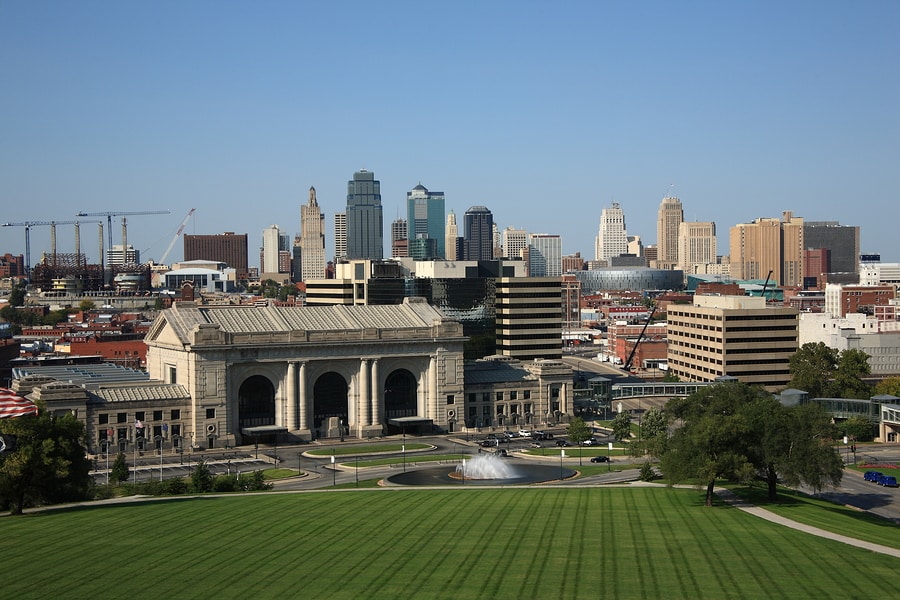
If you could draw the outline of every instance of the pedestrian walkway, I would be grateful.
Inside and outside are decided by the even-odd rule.
[[[728,489],[716,487],[714,491],[717,496],[729,505],[767,521],[820,537],[833,540],[870,551],[900,558],[900,549],[885,546],[849,537],[792,520],[750,503],[742,499]]]

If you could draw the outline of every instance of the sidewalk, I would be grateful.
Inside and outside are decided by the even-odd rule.
[[[747,502],[737,496],[730,490],[716,487],[714,491],[717,496],[729,505],[767,521],[823,538],[829,539],[874,552],[900,558],[900,549],[885,546],[853,538],[797,522]]]

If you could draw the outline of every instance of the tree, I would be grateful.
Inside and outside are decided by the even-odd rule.
[[[867,442],[873,440],[875,436],[875,425],[872,420],[865,416],[861,415],[857,415],[849,418],[838,425],[839,430],[841,434],[855,441]]]
[[[24,306],[26,295],[26,283],[22,280],[18,280],[12,287],[9,294],[8,302],[11,307],[19,307]]]
[[[888,377],[876,384],[872,395],[891,395],[900,398],[900,377]]]
[[[631,419],[630,415],[627,411],[623,410],[618,412],[612,421],[611,426],[614,436],[617,441],[622,441],[630,439],[631,429]]]
[[[665,446],[668,439],[668,418],[664,412],[656,407],[651,407],[644,415],[641,424],[641,440],[635,447],[635,451],[657,457],[661,455],[665,450]]]
[[[192,472],[190,478],[192,491],[199,493],[208,492],[212,490],[213,486],[213,476],[209,468],[202,457],[200,458]]]
[[[119,451],[110,470],[110,480],[116,483],[120,483],[129,480],[130,474],[124,453],[120,452]]]
[[[706,505],[711,507],[716,479],[723,478],[740,481],[749,481],[755,475],[756,469],[749,457],[746,448],[750,430],[746,417],[741,412],[740,408],[759,394],[759,390],[733,381],[706,387],[685,398],[675,398],[669,401],[667,411],[683,425],[674,431],[661,458],[661,466],[667,477],[675,483],[695,479],[706,486]]]
[[[569,441],[579,446],[579,464],[581,464],[581,447],[585,441],[592,437],[592,431],[586,424],[582,417],[576,417],[571,420],[567,428],[567,434]]]
[[[37,415],[0,420],[0,431],[17,436],[17,450],[0,455],[0,505],[14,514],[22,514],[24,507],[88,499],[94,485],[90,475],[91,463],[87,458],[83,444],[84,425],[70,414],[55,416],[40,406]]]
[[[824,397],[832,397],[831,386],[831,381],[838,362],[838,351],[827,346],[823,342],[803,344],[789,359],[789,368],[792,376],[789,383],[790,387],[808,392],[811,398]]]
[[[862,399],[867,399],[871,397],[873,390],[872,386],[863,380],[862,377],[870,374],[871,368],[868,362],[869,355],[859,349],[850,349],[840,352],[834,376],[834,385],[841,398]]]
[[[88,299],[84,299],[79,302],[79,310],[84,312],[89,311],[95,308],[95,304],[92,300]]]

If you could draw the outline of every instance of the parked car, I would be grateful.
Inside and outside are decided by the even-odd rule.
[[[498,440],[496,439],[487,439],[483,441],[479,444],[483,447],[494,447],[498,445]]]
[[[882,475],[878,483],[885,487],[898,487],[898,483],[896,477],[890,476]]]
[[[595,438],[590,438],[582,442],[584,446],[597,446],[601,445],[601,442]]]
[[[610,462],[610,460],[608,456],[602,455],[591,457],[590,462],[595,463],[603,463]]]
[[[523,429],[519,431],[519,436],[525,438],[530,438],[532,433],[528,430]]]
[[[864,480],[869,481],[874,483],[878,483],[881,477],[883,476],[882,473],[875,471],[866,471],[864,474]]]
[[[530,445],[531,448],[540,448],[543,446],[538,442],[531,442]]]
[[[566,447],[570,446],[570,444],[567,440],[561,439],[557,440],[556,441],[556,446],[561,447]]]

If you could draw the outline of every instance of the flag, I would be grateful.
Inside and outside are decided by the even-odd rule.
[[[0,388],[0,418],[13,418],[31,415],[36,415],[38,411],[37,406],[32,402],[8,389]]]
[[[140,429],[143,428],[143,425],[141,421],[140,420],[136,420],[134,426],[136,429]]]

